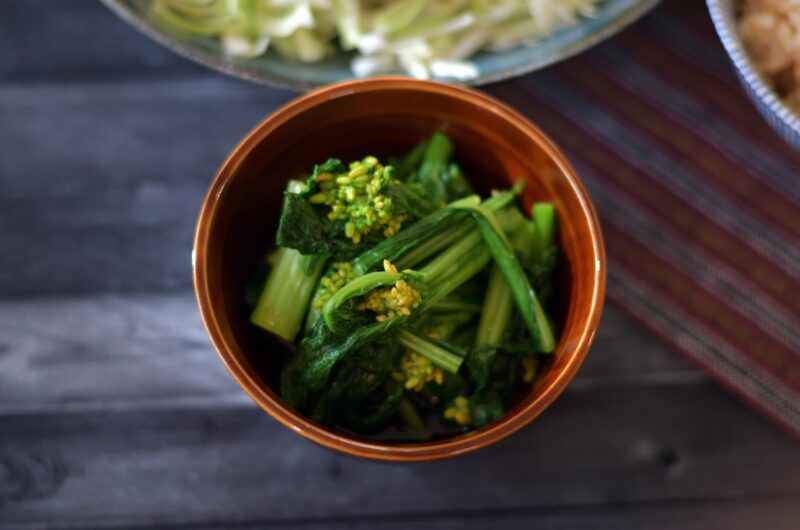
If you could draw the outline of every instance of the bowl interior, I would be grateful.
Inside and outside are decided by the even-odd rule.
[[[488,97],[452,87],[407,81],[402,86],[365,82],[359,85],[373,88],[355,91],[335,87],[302,99],[261,124],[235,151],[213,184],[201,218],[196,251],[204,269],[198,280],[198,291],[207,290],[209,298],[203,312],[214,314],[209,330],[230,370],[247,374],[254,388],[245,388],[268,410],[281,406],[276,392],[280,366],[288,354],[287,346],[250,325],[242,301],[243,288],[264,252],[273,246],[286,181],[310,170],[313,164],[334,156],[348,161],[371,154],[381,157],[405,151],[437,129],[446,132],[456,143],[456,158],[477,188],[484,193],[493,188],[505,188],[521,178],[527,182],[522,198],[527,209],[536,200],[554,201],[559,214],[560,259],[556,311],[560,340],[552,361],[529,393],[506,416],[511,416],[536,404],[545,405],[543,395],[557,385],[571,363],[580,362],[596,325],[602,293],[599,265],[603,253],[593,212],[570,169],[546,138],[532,128],[519,126],[524,120]],[[293,412],[284,410],[291,422],[304,419]],[[419,90],[418,85],[435,88]],[[453,97],[453,91],[465,97]]]

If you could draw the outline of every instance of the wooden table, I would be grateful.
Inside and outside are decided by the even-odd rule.
[[[5,0],[0,11],[0,411],[0,529],[77,528],[403,528],[414,522],[425,528],[796,528],[800,527],[800,452],[795,441],[735,400],[612,306],[607,307],[594,349],[566,394],[535,423],[494,447],[454,460],[408,466],[376,464],[345,457],[305,442],[256,408],[225,372],[205,336],[194,301],[190,272],[191,239],[200,202],[217,167],[243,134],[293,94],[226,78],[181,59],[149,41],[92,1]]]

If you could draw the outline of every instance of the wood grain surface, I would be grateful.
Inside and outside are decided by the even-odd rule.
[[[800,451],[796,442],[737,402],[612,306],[607,307],[597,341],[577,378],[560,400],[532,425],[494,447],[454,460],[408,466],[369,463],[338,455],[304,441],[260,412],[226,374],[204,335],[191,288],[190,249],[196,214],[209,180],[229,150],[247,130],[293,94],[226,79],[176,57],[130,29],[93,0],[5,0],[0,21],[0,441],[0,529],[81,528],[202,528],[395,529],[414,525],[429,529],[542,528],[797,528],[800,521]]]

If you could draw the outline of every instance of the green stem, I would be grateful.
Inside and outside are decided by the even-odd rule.
[[[289,341],[293,341],[300,328],[314,290],[324,269],[327,257],[320,255],[303,255],[295,249],[279,248],[268,257],[272,269],[250,317],[252,323]],[[304,182],[293,179],[288,181],[286,191],[297,193],[304,188]]]
[[[464,265],[463,260],[464,256],[477,246],[481,244],[482,240],[480,233],[473,228],[468,234],[446,249],[419,271],[428,279],[438,279],[447,271],[455,266],[458,267]]]
[[[393,263],[400,261],[400,269],[412,267],[439,251],[462,234],[464,215],[457,208],[480,205],[480,200],[476,195],[456,201],[418,221],[409,227],[402,230],[394,236],[379,243],[371,249],[358,256],[354,261],[355,270],[357,275],[362,275],[381,264],[384,259],[388,259]]]
[[[432,282],[426,304],[433,304],[456,289],[461,285],[469,280],[483,269],[490,263],[491,255],[487,248],[483,245],[478,245],[465,254],[462,262],[451,264],[447,270],[438,278]]]
[[[542,261],[544,254],[553,244],[555,232],[556,215],[555,206],[551,203],[537,203],[533,205],[531,213],[535,224],[536,232],[536,236],[533,255],[537,261]]]
[[[502,210],[493,212],[498,225],[509,239],[513,239],[513,236],[527,225],[532,224],[524,215],[519,208],[514,207],[512,208],[506,208]]]
[[[433,135],[428,143],[423,160],[428,163],[439,164],[444,164],[448,163],[453,153],[454,149],[452,141],[444,134],[437,131]]]
[[[428,145],[428,141],[423,141],[416,145],[397,165],[395,169],[395,177],[401,180],[407,180],[411,173],[415,171],[422,161]]]
[[[514,304],[509,287],[499,267],[494,264],[490,274],[480,321],[476,337],[476,346],[487,345],[496,345],[500,343],[510,320],[511,310]],[[520,215],[521,219],[518,223],[511,238],[511,244],[515,252],[524,260],[530,260],[534,249],[536,234],[534,224]]]
[[[473,321],[475,314],[471,312],[452,312],[440,314],[434,313],[433,314],[427,313],[423,325],[427,332],[435,332],[438,340],[450,340],[456,330],[463,325]]]
[[[555,349],[555,340],[547,317],[530,283],[514,253],[510,244],[491,212],[478,208],[471,211],[479,226],[478,227],[495,262],[505,278],[517,307],[524,321],[539,352],[548,353]]]
[[[435,313],[455,313],[459,312],[476,313],[480,312],[483,307],[481,303],[471,298],[451,294],[442,298],[433,305],[428,306],[428,311]]]
[[[447,200],[446,174],[447,174],[449,161],[454,149],[452,142],[449,138],[440,132],[436,132],[431,138],[428,144],[423,161],[420,165],[417,177],[419,182],[425,187],[431,197],[443,202]]]
[[[536,231],[536,227],[533,222],[526,220],[526,222],[521,226],[512,239],[512,246],[522,260],[528,262],[534,259],[534,255],[537,235]]]
[[[294,340],[300,328],[308,307],[311,296],[322,272],[326,261],[324,257],[313,255],[302,255],[294,249],[281,248],[276,251],[274,265],[250,318],[252,323],[288,341]]]
[[[437,253],[442,252],[428,266],[433,265],[433,268],[428,270],[430,274],[439,276],[444,273],[439,267],[447,267],[448,269],[459,268],[463,254],[479,243],[478,230],[470,223],[464,224],[463,220],[458,220],[458,225],[452,227],[428,240],[423,242],[396,260],[395,263],[399,270],[414,267]],[[513,216],[507,215],[513,209],[505,209],[497,212],[498,223],[505,231],[510,219],[514,224]],[[476,208],[472,206],[458,207],[459,210],[468,210]]]
[[[380,264],[384,259],[388,259],[401,270],[411,268],[424,261],[454,242],[461,239],[475,229],[470,223],[465,223],[465,216],[461,210],[469,210],[479,206],[491,211],[497,211],[500,224],[505,231],[511,228],[506,225],[516,223],[511,209],[504,210],[515,198],[521,189],[521,185],[515,185],[511,190],[499,193],[481,203],[478,196],[470,196],[454,201],[443,208],[421,219],[409,227],[404,229],[394,236],[379,243],[371,249],[363,253],[354,260],[354,268],[357,275],[363,275]]]
[[[484,304],[476,336],[476,346],[500,344],[510,319],[513,302],[510,291],[502,272],[498,266],[494,265],[490,272]]]
[[[493,192],[493,195],[482,202],[480,206],[485,209],[496,211],[504,208],[513,203],[517,196],[521,193],[524,188],[524,181],[520,180],[509,189],[499,192]]]
[[[398,339],[401,344],[414,352],[427,358],[434,364],[442,369],[455,374],[463,361],[463,357],[446,350],[441,345],[420,336],[406,329],[401,329],[398,333]]]
[[[514,304],[509,287],[502,272],[495,264],[490,272],[481,318],[476,336],[476,346],[487,345],[498,345],[502,340],[510,320],[512,308]],[[532,254],[536,235],[533,223],[526,219],[520,214],[521,219],[518,223],[511,238],[511,244],[515,252],[524,260],[529,260]]]
[[[407,268],[412,268],[463,237],[475,229],[468,225],[466,226],[454,226],[442,232],[423,242],[403,255],[394,262],[400,271]]]

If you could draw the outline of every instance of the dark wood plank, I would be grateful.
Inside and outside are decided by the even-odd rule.
[[[476,512],[466,507],[450,512],[435,513],[420,511],[408,511],[376,516],[334,517],[281,520],[270,519],[243,523],[209,523],[185,525],[159,525],[163,530],[174,530],[190,528],[200,530],[246,530],[280,528],[298,530],[399,530],[411,527],[429,530],[449,530],[455,528],[462,530],[517,530],[521,528],[535,528],[539,530],[571,530],[577,528],[588,530],[659,528],[674,528],[684,530],[706,530],[710,528],[724,528],[728,530],[751,530],[755,528],[768,528],[772,530],[796,530],[797,524],[796,498],[753,499],[744,504],[737,500],[665,501],[598,506],[554,506],[528,509],[520,508]],[[152,527],[148,526],[116,526],[112,528],[133,530]],[[35,525],[23,525],[23,529],[42,528]]]
[[[218,361],[202,326],[194,297],[190,291],[174,295],[139,295],[57,299],[49,298],[0,302],[0,422],[3,415],[47,411],[125,410],[132,408],[185,405],[195,407],[202,403],[250,403]],[[575,393],[616,386],[678,385],[703,383],[705,378],[644,332],[640,331],[617,309],[610,307],[606,312],[593,350],[571,388]]]
[[[203,328],[193,294],[186,292],[175,296],[155,295],[121,296],[69,299],[42,299],[0,302],[0,413],[16,413],[57,407],[61,410],[82,410],[100,407],[105,409],[155,406],[165,402],[172,403],[238,399],[240,403],[248,402],[216,357]]]
[[[192,81],[84,84],[66,87],[46,84],[41,86],[0,86],[0,143],[3,147],[0,170],[4,185],[0,193],[0,240],[5,251],[0,254],[0,295],[7,296],[190,288],[190,254],[194,227],[202,199],[214,174],[231,149],[244,134],[291,95],[214,77]]]
[[[93,79],[120,79],[149,77],[170,78],[204,74],[204,68],[173,54],[122,21],[96,0],[3,0],[3,15],[0,19],[0,48],[7,52],[0,54],[0,80],[60,82]]]
[[[697,501],[747,504],[751,499],[783,501],[779,520],[800,515],[800,477],[794,472],[800,465],[800,454],[795,443],[753,415],[745,414],[739,404],[709,385],[615,388],[566,394],[534,424],[493,447],[458,459],[408,466],[377,464],[341,456],[303,441],[253,407],[223,406],[214,408],[15,416],[3,418],[0,430],[0,528],[72,526],[87,528],[111,525],[150,525],[286,521],[291,519],[368,518],[408,512],[419,514],[500,513],[517,510],[532,522],[540,511],[554,509],[577,516],[605,505],[610,514],[630,504]],[[677,528],[690,521],[692,509],[671,516]],[[638,514],[645,515],[648,509],[640,505]]]

